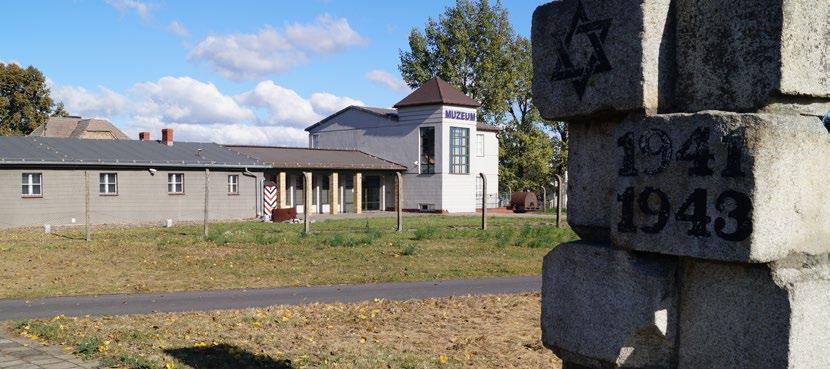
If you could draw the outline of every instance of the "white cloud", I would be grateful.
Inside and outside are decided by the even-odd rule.
[[[137,0],[106,0],[106,3],[123,13],[131,11],[136,11],[139,16],[142,20],[147,21],[150,19],[150,6],[147,4]]]
[[[140,111],[158,113],[165,121],[176,122],[196,122],[206,124],[228,123],[233,122],[254,120],[254,112],[239,105],[234,99],[221,93],[215,85],[199,81],[189,77],[162,77],[158,82],[137,83],[134,89],[137,94],[142,95],[146,98]]]
[[[162,128],[173,128],[176,132],[176,139],[184,141],[209,141],[223,143],[305,146],[308,138],[304,128],[318,121],[324,117],[349,105],[364,105],[362,101],[325,92],[311,94],[310,98],[304,98],[293,90],[280,86],[269,80],[260,82],[255,88],[233,97],[222,93],[215,85],[188,77],[174,77],[166,76],[154,82],[138,83],[121,94],[101,86],[94,90],[88,90],[82,87],[54,85],[51,81],[47,82],[52,89],[55,100],[64,102],[68,112],[86,117],[96,117],[108,119],[114,123],[127,122],[123,126],[130,137],[136,137],[139,131],[150,131],[155,137]]]
[[[235,100],[245,105],[264,108],[268,111],[268,116],[261,122],[268,125],[288,125],[305,127],[321,119],[330,114],[350,105],[366,105],[361,101],[346,97],[342,97],[327,93],[314,93],[308,100],[302,97],[294,91],[275,84],[273,81],[268,80],[261,82],[251,91],[238,95]]]
[[[325,13],[316,19],[314,23],[308,24],[295,23],[288,26],[281,32],[268,25],[256,33],[250,34],[240,33],[208,36],[194,47],[187,57],[192,61],[205,61],[218,73],[226,78],[238,81],[255,79],[266,75],[282,73],[308,60],[310,54],[325,54],[337,52],[353,46],[366,44],[366,40],[350,27],[345,18],[335,19]]]
[[[140,131],[150,131],[152,136],[159,137],[161,128],[172,128],[174,132],[174,139],[179,141],[200,142],[213,142],[223,144],[242,144],[288,146],[306,146],[308,138],[307,132],[300,128],[288,127],[281,127],[259,126],[244,124],[215,124],[211,125],[195,124],[167,123],[150,120],[133,122],[125,131],[130,137],[137,137]]]
[[[106,117],[120,114],[128,110],[130,104],[126,97],[103,86],[98,86],[98,92],[89,91],[82,87],[66,86],[59,86],[57,87],[52,87],[51,95],[54,101],[59,102],[63,102],[68,113],[88,117]]]
[[[226,36],[209,36],[194,47],[188,56],[188,60],[206,60],[215,71],[226,78],[239,81],[251,79],[271,73],[281,73],[306,60],[306,55],[292,46],[285,38],[272,28],[266,27],[256,34],[234,34]]]
[[[390,73],[382,70],[373,70],[368,72],[364,76],[365,79],[373,83],[397,92],[410,92],[411,88],[401,79],[394,76]]]
[[[169,23],[167,28],[168,32],[169,32],[179,38],[186,38],[190,35],[189,31],[180,21],[174,20]]]
[[[283,124],[300,126],[306,125],[310,122],[315,122],[321,119],[321,115],[315,112],[311,103],[292,90],[277,85],[271,80],[261,82],[251,91],[238,95],[235,99],[244,105],[259,107],[267,109],[268,113],[267,118],[263,120],[263,124],[274,125],[279,125]]]
[[[317,53],[330,53],[337,52],[352,46],[365,45],[368,41],[351,28],[346,18],[334,19],[329,14],[324,14],[317,17],[313,24],[305,24],[295,23],[286,27],[285,32],[286,38],[294,45],[299,48],[310,50]]]
[[[325,92],[323,93],[315,93],[311,95],[310,102],[313,107],[314,111],[325,116],[332,114],[346,107],[354,105],[355,106],[365,106],[366,104],[362,101],[346,97],[337,96],[330,93]]]

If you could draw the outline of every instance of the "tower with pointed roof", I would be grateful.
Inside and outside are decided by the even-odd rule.
[[[387,160],[408,166],[404,176],[404,208],[408,210],[454,212],[472,212],[481,206],[482,196],[486,196],[491,208],[498,205],[498,141],[495,127],[478,123],[478,102],[444,80],[436,77],[427,81],[389,109],[362,107],[349,107],[305,129],[310,133],[309,146],[317,148],[358,149]],[[487,194],[483,193],[479,172],[487,176]]]

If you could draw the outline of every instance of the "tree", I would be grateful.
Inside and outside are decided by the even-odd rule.
[[[552,161],[556,152],[545,129],[547,123],[542,119],[532,101],[532,69],[530,40],[515,33],[509,21],[507,12],[498,1],[493,6],[486,0],[458,0],[454,6],[446,8],[437,20],[429,18],[423,32],[413,28],[409,36],[409,51],[400,51],[400,71],[407,84],[414,88],[433,77],[437,76],[458,87],[461,91],[482,103],[478,118],[481,122],[501,127],[500,140],[500,183],[502,190],[537,189],[550,184],[554,167]],[[567,135],[554,135],[555,140]]]
[[[59,102],[55,107],[54,112],[50,115],[53,117],[67,117],[71,115],[65,110],[65,105],[61,102]]]
[[[0,135],[23,135],[29,133],[48,119],[53,107],[53,102],[49,95],[49,89],[46,85],[45,77],[39,70],[31,66],[24,69],[16,64],[0,64]]]

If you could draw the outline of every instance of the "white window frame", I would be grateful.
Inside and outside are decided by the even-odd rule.
[[[239,175],[228,175],[228,194],[231,195],[238,195],[239,193]]]
[[[113,196],[118,195],[118,173],[107,172],[109,173],[99,173],[99,195],[106,196]],[[114,191],[110,191],[110,185],[114,185]]]
[[[484,134],[477,134],[476,137],[476,156],[481,157],[485,156],[485,138]]]
[[[470,174],[470,147],[471,141],[469,128],[461,127],[450,127],[449,148],[450,146],[450,174]],[[460,150],[460,153],[455,152]]]
[[[43,177],[42,173],[38,172],[26,172],[21,174],[21,197],[37,198],[43,196]],[[35,188],[37,188],[39,192],[35,193]],[[37,178],[38,182],[35,182],[35,178]]]
[[[185,178],[184,173],[168,173],[168,182],[167,186],[168,194],[175,195],[185,194]],[[176,185],[180,185],[181,188],[180,191],[176,191]]]

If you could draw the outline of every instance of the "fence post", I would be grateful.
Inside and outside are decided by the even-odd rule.
[[[482,180],[482,208],[481,229],[486,231],[487,225],[487,200],[486,202],[487,194],[487,179],[484,173],[479,173]]]
[[[557,192],[556,215],[556,224],[557,228],[561,228],[561,216],[562,208],[563,186],[563,180],[560,175],[556,174],[557,188]]]
[[[205,168],[204,201],[204,220],[203,229],[204,237],[207,238],[209,233],[208,225],[209,217],[209,169]]]
[[[402,206],[403,189],[402,184],[402,176],[400,172],[396,172],[396,200],[397,222],[397,232],[403,232]]]
[[[89,175],[88,171],[84,171],[85,185],[85,241],[91,241],[90,218],[90,192]]]

